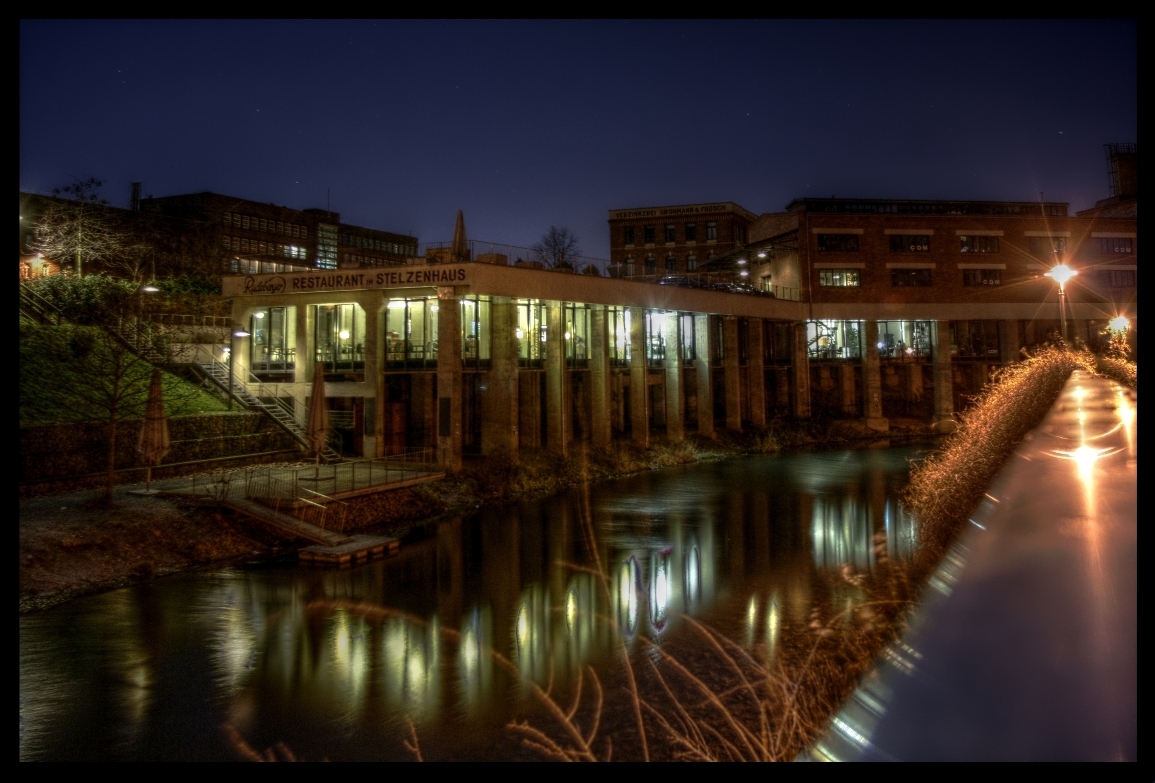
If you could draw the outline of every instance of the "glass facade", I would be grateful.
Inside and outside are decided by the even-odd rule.
[[[519,300],[517,306],[518,320],[515,334],[518,341],[518,350],[519,368],[540,368],[545,355],[545,339],[547,332],[545,306],[537,300]]]
[[[490,364],[490,348],[491,344],[490,327],[490,299],[486,297],[462,297],[461,304],[462,357],[465,368],[488,368]]]
[[[681,346],[681,358],[684,363],[693,362],[697,357],[695,344],[694,315],[687,313],[682,313],[678,315],[679,321],[679,333]]]
[[[982,321],[951,321],[950,326],[950,348],[952,357],[988,361],[1001,361],[1001,351],[1000,330],[1002,326],[1001,322],[984,320]]]
[[[385,352],[386,366],[394,369],[403,368],[419,369],[436,367],[438,348],[438,324],[439,300],[434,297],[409,299],[391,299],[387,302],[385,316]]]
[[[861,272],[856,269],[822,269],[818,271],[819,277],[819,285],[825,287],[858,287],[861,283]]]
[[[333,304],[329,305],[317,305],[315,309],[315,362],[322,362],[327,372],[351,372],[364,370],[365,312],[358,304]]]
[[[645,315],[646,323],[646,339],[645,343],[646,353],[646,362],[649,367],[659,367],[663,366],[665,355],[665,324],[667,313],[660,311],[647,311]]]
[[[862,356],[862,343],[863,325],[861,321],[817,320],[807,322],[807,342],[809,358],[816,360],[860,360]]]
[[[590,321],[589,310],[587,305],[568,303],[564,306],[565,316],[565,332],[566,362],[568,367],[587,367],[589,360],[590,332]]]
[[[291,373],[295,368],[296,330],[296,306],[266,308],[253,312],[250,321],[251,342],[250,363],[251,372],[259,374]]]
[[[931,359],[931,341],[933,321],[878,321],[878,349],[881,358],[913,360],[918,359]]]
[[[609,343],[610,365],[616,367],[627,367],[632,359],[632,350],[630,340],[631,314],[628,308],[618,307],[607,307],[607,329],[609,333]]]

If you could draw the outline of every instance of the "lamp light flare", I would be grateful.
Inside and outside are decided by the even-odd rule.
[[[1079,273],[1065,264],[1061,264],[1054,267],[1044,275],[1052,278],[1062,286]]]
[[[343,340],[347,340],[350,336],[350,332],[347,330],[341,330],[339,333],[339,338]]]
[[[255,313],[254,314],[254,318],[258,319],[262,319],[265,317],[265,313],[263,311],[259,311]]]
[[[1118,316],[1110,320],[1109,325],[1110,329],[1117,332],[1122,332],[1128,330],[1130,325],[1129,319],[1124,316]]]

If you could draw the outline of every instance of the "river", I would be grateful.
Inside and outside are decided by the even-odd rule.
[[[442,521],[410,533],[397,556],[344,570],[305,568],[288,559],[180,574],[93,596],[20,618],[20,756],[21,760],[238,759],[234,735],[260,750],[280,743],[304,759],[385,760],[414,758],[405,741],[415,733],[426,759],[533,758],[506,726],[514,718],[548,721],[530,692],[530,681],[564,694],[587,663],[603,678],[608,696],[621,691],[621,645],[636,657],[660,648],[688,650],[697,642],[686,615],[717,629],[762,659],[772,656],[780,627],[806,621],[816,575],[850,566],[856,573],[869,572],[879,554],[872,540],[883,532],[889,558],[903,558],[912,544],[913,526],[897,501],[916,449],[894,448],[744,458],[641,474],[537,501]],[[629,715],[607,703],[603,734],[623,731],[614,758],[629,758]]]

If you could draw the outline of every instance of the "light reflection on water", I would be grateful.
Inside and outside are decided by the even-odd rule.
[[[561,497],[441,523],[394,558],[347,570],[308,570],[289,563],[182,575],[93,597],[21,619],[21,758],[233,758],[219,725],[229,722],[257,748],[283,741],[307,758],[409,758],[402,744],[409,718],[419,729],[426,758],[490,758],[506,722],[527,706],[526,680],[564,688],[583,664],[612,673],[617,633],[635,651],[640,637],[661,644],[680,633],[682,614],[697,617],[768,659],[774,655],[783,624],[805,622],[812,606],[811,581],[815,570],[871,572],[880,554],[901,559],[913,545],[913,526],[896,499],[914,451],[895,449],[764,458],[702,465],[634,477]],[[858,589],[849,584],[835,596],[839,609],[856,600]],[[398,610],[387,614],[360,611],[364,603]],[[609,577],[603,581],[592,571],[599,562]],[[582,521],[593,524],[596,551]]]

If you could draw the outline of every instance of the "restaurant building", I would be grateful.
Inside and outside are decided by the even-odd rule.
[[[763,428],[775,417],[852,419],[883,433],[895,418],[925,421],[944,431],[997,367],[1021,358],[1021,348],[1055,339],[1060,325],[1058,286],[1044,273],[1061,261],[1080,271],[1067,288],[1068,335],[1095,344],[1108,318],[1135,315],[1137,234],[1135,220],[1069,216],[1066,204],[803,199],[749,222],[746,241],[709,261],[689,282],[673,284],[510,266],[502,256],[412,259],[404,266],[225,276],[224,295],[232,297],[235,328],[251,335],[236,338],[232,358],[239,377],[274,385],[304,415],[316,372],[323,373],[329,411],[345,432],[346,452],[372,456],[436,446],[440,462],[455,470],[469,453],[517,460],[520,449],[547,448],[564,455],[580,441],[603,447],[618,437],[638,443]],[[745,287],[717,283],[752,279],[765,284]]]

